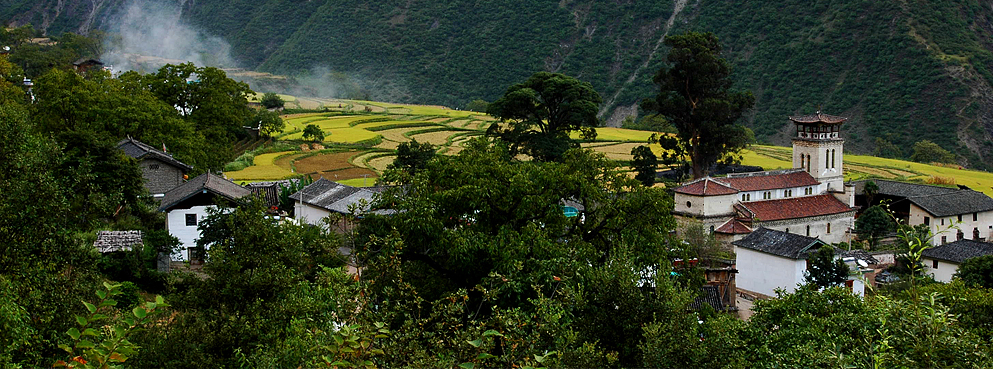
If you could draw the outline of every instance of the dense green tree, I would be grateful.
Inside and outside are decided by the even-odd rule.
[[[993,256],[988,255],[969,259],[960,265],[956,273],[956,277],[960,279],[969,286],[993,289]]]
[[[260,136],[268,138],[274,134],[282,131],[285,127],[285,123],[279,113],[265,110],[258,110],[255,114],[249,121],[248,127],[258,127]]]
[[[658,132],[675,133],[674,127],[666,120],[664,116],[657,114],[649,114],[636,120],[632,119],[630,116],[622,122],[622,128]]]
[[[387,166],[387,169],[393,169],[408,175],[412,175],[426,167],[428,162],[436,155],[436,148],[428,142],[420,143],[415,138],[410,141],[402,143],[398,145],[396,158],[392,163]]]
[[[0,353],[0,362],[7,360],[30,367],[50,366],[50,359],[62,354],[57,345],[67,340],[66,330],[75,325],[74,314],[81,313],[84,307],[78,302],[90,297],[97,277],[93,267],[95,260],[89,250],[73,235],[86,230],[77,227],[77,222],[65,222],[74,194],[68,191],[57,168],[61,165],[63,157],[57,144],[34,134],[26,114],[15,105],[0,105],[0,164],[0,189],[4,194],[5,201],[0,202],[0,236],[5,240],[0,246],[0,282],[9,293],[0,294],[0,306],[12,315],[0,322],[12,328],[13,332],[0,333],[0,344],[17,346],[18,350]],[[16,332],[29,333],[23,336],[10,336]]]
[[[557,73],[539,72],[534,74],[524,82],[509,87],[502,97],[489,105],[487,112],[501,120],[501,124],[492,124],[486,133],[509,143],[509,152],[512,157],[522,153],[542,161],[556,161],[561,159],[565,151],[579,145],[569,137],[571,132],[579,131],[583,139],[595,139],[598,124],[597,109],[602,100],[600,96],[589,83],[582,82],[572,77]]]
[[[73,194],[69,206],[71,210],[64,219],[65,222],[74,222],[82,229],[89,229],[101,221],[125,214],[147,212],[153,205],[144,198],[143,177],[136,161],[127,157],[109,142],[99,140],[93,135],[87,132],[70,131],[60,134],[57,139],[64,147],[63,151],[64,157],[62,164],[57,167],[63,184]]]
[[[245,83],[228,78],[225,72],[217,68],[209,67],[197,67],[190,63],[176,65],[168,64],[159,69],[155,74],[142,75],[141,80],[155,96],[167,104],[176,108],[184,118],[191,122],[210,141],[215,140],[227,142],[238,136],[243,135],[242,125],[254,113],[248,106],[247,96],[253,93]]]
[[[9,62],[6,55],[0,55],[0,104],[7,105],[19,105],[24,103],[26,98],[25,92],[19,88],[18,84],[21,80],[22,74],[19,67]]]
[[[849,268],[841,259],[835,258],[835,247],[828,245],[824,245],[807,258],[807,270],[804,277],[805,283],[814,285],[820,288],[825,288],[838,286],[842,284],[847,280],[850,271]]]
[[[878,244],[879,238],[896,230],[896,226],[891,215],[880,205],[874,205],[865,210],[855,223],[854,231],[859,237],[868,241],[870,249],[874,249]]]
[[[321,128],[314,124],[308,124],[303,131],[303,139],[310,139],[314,142],[320,142],[324,140],[325,136],[324,130],[319,129]]]
[[[376,281],[373,292],[402,305],[390,310],[400,312],[403,321],[442,312],[430,308],[454,297],[468,305],[469,310],[445,315],[457,321],[468,319],[482,323],[502,316],[507,309],[519,309],[522,315],[548,314],[533,304],[545,297],[570,317],[576,336],[563,360],[576,366],[593,357],[580,352],[584,344],[604,350],[622,365],[639,366],[637,346],[643,324],[677,310],[682,314],[686,306],[665,299],[677,295],[685,303],[686,291],[677,291],[671,280],[653,290],[639,289],[655,279],[668,279],[669,262],[666,256],[680,245],[668,242],[669,232],[675,225],[668,210],[672,205],[661,190],[642,187],[600,156],[581,149],[566,152],[561,163],[511,160],[506,148],[475,139],[458,156],[437,156],[402,186],[386,192],[379,204],[390,204],[397,214],[387,218],[367,217],[362,226],[374,226],[380,238],[395,235],[403,242],[384,245],[368,244],[358,251],[359,260],[368,260],[363,277]],[[581,217],[567,218],[560,207],[567,198],[580,203],[584,209]],[[534,336],[527,347],[542,348],[545,342],[554,342],[554,333],[531,332]],[[575,306],[558,300],[581,297],[590,303]],[[436,357],[442,347],[431,345],[427,357]],[[657,270],[657,277],[639,274],[646,269]],[[424,301],[423,305],[412,305],[411,295]],[[418,331],[416,340],[425,340],[427,332]],[[606,331],[612,332],[609,340],[598,338]],[[595,281],[596,288],[579,281]],[[409,291],[404,299],[394,294]]]
[[[653,99],[647,99],[642,102],[642,109],[659,113],[676,127],[678,141],[663,141],[663,149],[681,148],[690,159],[694,178],[706,177],[711,165],[746,147],[750,143],[746,128],[736,123],[754,103],[754,98],[750,92],[732,91],[731,65],[721,57],[721,46],[716,36],[711,33],[688,32],[684,34],[665,37],[665,44],[671,48],[667,57],[668,66],[659,69],[653,80],[659,87],[659,94]]]
[[[654,185],[656,177],[656,168],[658,161],[656,155],[654,154],[649,146],[643,145],[632,149],[631,154],[634,156],[631,164],[633,168],[637,173],[634,179],[636,179],[646,186],[650,186]]]
[[[271,92],[266,92],[263,96],[260,101],[261,106],[266,109],[270,109],[283,108],[285,103],[281,97],[275,93]]]
[[[235,367],[239,353],[250,354],[255,348],[273,345],[284,340],[294,320],[312,313],[326,316],[333,312],[307,311],[312,305],[302,304],[299,295],[310,282],[315,282],[325,267],[333,268],[343,266],[343,259],[337,251],[338,238],[321,228],[287,222],[272,222],[262,204],[253,202],[230,212],[216,211],[201,222],[202,235],[198,242],[198,246],[208,248],[207,261],[203,269],[206,279],[189,275],[175,281],[169,298],[177,315],[168,322],[149,330],[135,340],[144,348],[134,365],[145,367]]]
[[[917,162],[926,163],[936,162],[941,163],[955,163],[955,156],[947,150],[929,140],[922,140],[917,142],[913,146],[913,152],[910,157],[910,160]]]
[[[480,99],[476,99],[471,101],[465,106],[465,110],[470,111],[482,112],[484,113],[487,111],[489,104],[487,101]]]
[[[875,138],[875,147],[873,151],[873,156],[896,159],[903,159],[904,157],[901,149],[897,146],[891,142],[879,137]]]
[[[863,192],[866,198],[867,203],[870,205],[874,205],[875,196],[878,195],[880,189],[879,188],[875,181],[870,180],[865,183],[864,187]]]

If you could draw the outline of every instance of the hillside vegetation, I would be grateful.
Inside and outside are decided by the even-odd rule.
[[[737,87],[754,91],[757,99],[754,111],[746,118],[761,142],[787,146],[788,115],[819,110],[849,116],[849,149],[859,153],[873,153],[878,138],[903,148],[902,157],[908,157],[910,145],[924,137],[957,154],[959,163],[988,170],[993,162],[993,97],[992,10],[976,0],[882,0],[735,2],[706,0],[665,2],[637,0],[606,2],[574,0],[552,1],[450,1],[368,2],[353,0],[295,2],[282,0],[220,2],[209,0],[183,3],[183,19],[230,42],[234,58],[246,68],[297,76],[319,66],[337,73],[336,81],[367,92],[370,99],[459,107],[474,99],[495,100],[506,87],[539,70],[562,72],[591,83],[605,99],[600,115],[616,126],[625,115],[637,113],[637,102],[654,94],[651,78],[665,56],[659,41],[666,34],[688,30],[711,31],[721,37],[727,58],[736,66]],[[52,34],[113,27],[114,12],[120,2],[44,1],[12,0],[0,17],[17,25],[31,23]]]

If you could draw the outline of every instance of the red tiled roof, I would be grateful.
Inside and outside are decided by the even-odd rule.
[[[801,123],[819,123],[836,124],[845,122],[848,118],[839,116],[824,114],[817,112],[817,113],[808,115],[794,116],[789,116],[789,119],[794,122]]]
[[[749,227],[744,224],[736,219],[732,218],[716,229],[715,228],[715,232],[719,233],[730,234],[745,234],[753,232]]]
[[[730,187],[742,191],[756,191],[819,185],[819,182],[813,178],[810,174],[801,170],[778,174],[732,177],[720,179]]]
[[[709,177],[705,177],[705,178],[697,180],[673,190],[678,193],[701,196],[722,195],[733,194],[739,192],[739,191],[724,184],[720,183]]]
[[[842,213],[854,210],[830,194],[810,196],[765,201],[749,202],[740,203],[739,205],[749,211],[757,221],[770,221],[818,216]]]

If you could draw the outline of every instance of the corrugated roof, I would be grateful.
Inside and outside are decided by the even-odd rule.
[[[732,244],[740,247],[759,251],[779,256],[798,260],[805,259],[810,252],[815,250],[825,243],[819,239],[760,227],[741,240],[732,242]]]
[[[135,159],[154,158],[179,168],[183,170],[184,173],[192,169],[192,167],[172,157],[172,155],[162,151],[158,150],[151,146],[129,137],[116,143],[117,148],[123,151],[126,155]]]
[[[961,239],[947,244],[926,249],[923,252],[923,256],[928,258],[946,261],[960,264],[971,258],[989,255],[993,255],[993,243],[983,242],[966,239]]]
[[[841,202],[831,194],[822,194],[824,195],[808,196],[782,199],[751,202],[745,202],[735,205],[746,210],[755,221],[770,221],[801,218],[843,213],[856,210]]]
[[[363,201],[371,205],[379,192],[382,192],[383,188],[360,188],[343,185],[323,178],[321,178],[290,196],[290,198],[304,203],[331,211],[341,213],[349,213],[349,206],[359,204]],[[391,209],[382,209],[372,211],[372,213],[381,214],[390,214],[395,212]],[[369,209],[358,209],[364,212]]]
[[[165,193],[162,199],[159,211],[167,211],[181,202],[204,190],[232,201],[240,199],[251,194],[250,190],[232,182],[224,178],[208,172],[188,181]]]
[[[143,236],[141,231],[135,230],[131,231],[101,231],[97,232],[97,237],[94,243],[94,247],[101,253],[120,251],[127,251],[131,250],[133,246],[143,243]]]
[[[789,116],[789,119],[794,122],[801,123],[818,123],[837,124],[845,122],[848,118],[839,116],[824,114],[820,112],[816,112],[815,114],[804,115],[794,116]]]

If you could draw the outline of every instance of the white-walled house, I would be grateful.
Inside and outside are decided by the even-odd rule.
[[[166,230],[179,240],[183,249],[181,253],[173,256],[173,260],[193,261],[202,260],[201,256],[196,254],[196,243],[200,236],[198,225],[209,213],[210,209],[216,208],[218,204],[231,203],[250,195],[251,191],[224,178],[210,173],[205,173],[165,193],[158,211],[167,213]]]
[[[323,219],[334,213],[341,214],[348,214],[354,209],[358,215],[369,213],[372,204],[381,187],[371,188],[362,188],[343,185],[324,178],[320,178],[289,197],[294,200],[294,217],[301,223],[324,226]],[[336,231],[344,231],[350,228],[352,224],[337,224]],[[393,210],[372,210],[371,212],[377,214],[390,214]]]
[[[736,267],[738,271],[736,282],[738,289],[774,298],[776,289],[782,289],[787,292],[794,292],[799,285],[804,283],[807,269],[807,258],[827,243],[817,238],[760,227],[741,239],[732,243],[736,257]],[[855,266],[855,270],[845,285],[858,296],[864,295],[864,285],[859,278],[862,274],[857,262],[854,259],[850,266]],[[835,257],[843,259],[844,255],[839,249]]]
[[[993,243],[983,242],[966,239],[962,239],[948,244],[937,246],[924,250],[922,256],[922,262],[926,268],[926,272],[930,275],[937,281],[946,283],[951,281],[959,266],[967,260],[976,257],[989,255],[993,255]]]
[[[865,184],[871,180],[861,181],[855,183],[857,202],[864,208],[884,200],[888,203],[887,207],[898,218],[913,226],[924,224],[928,226],[934,236],[931,240],[932,245],[941,245],[954,241],[965,239],[977,241],[987,241],[993,239],[993,199],[983,193],[964,188],[958,188],[900,182],[887,180],[876,179],[872,180],[879,190],[873,197],[871,205],[865,192]]]

